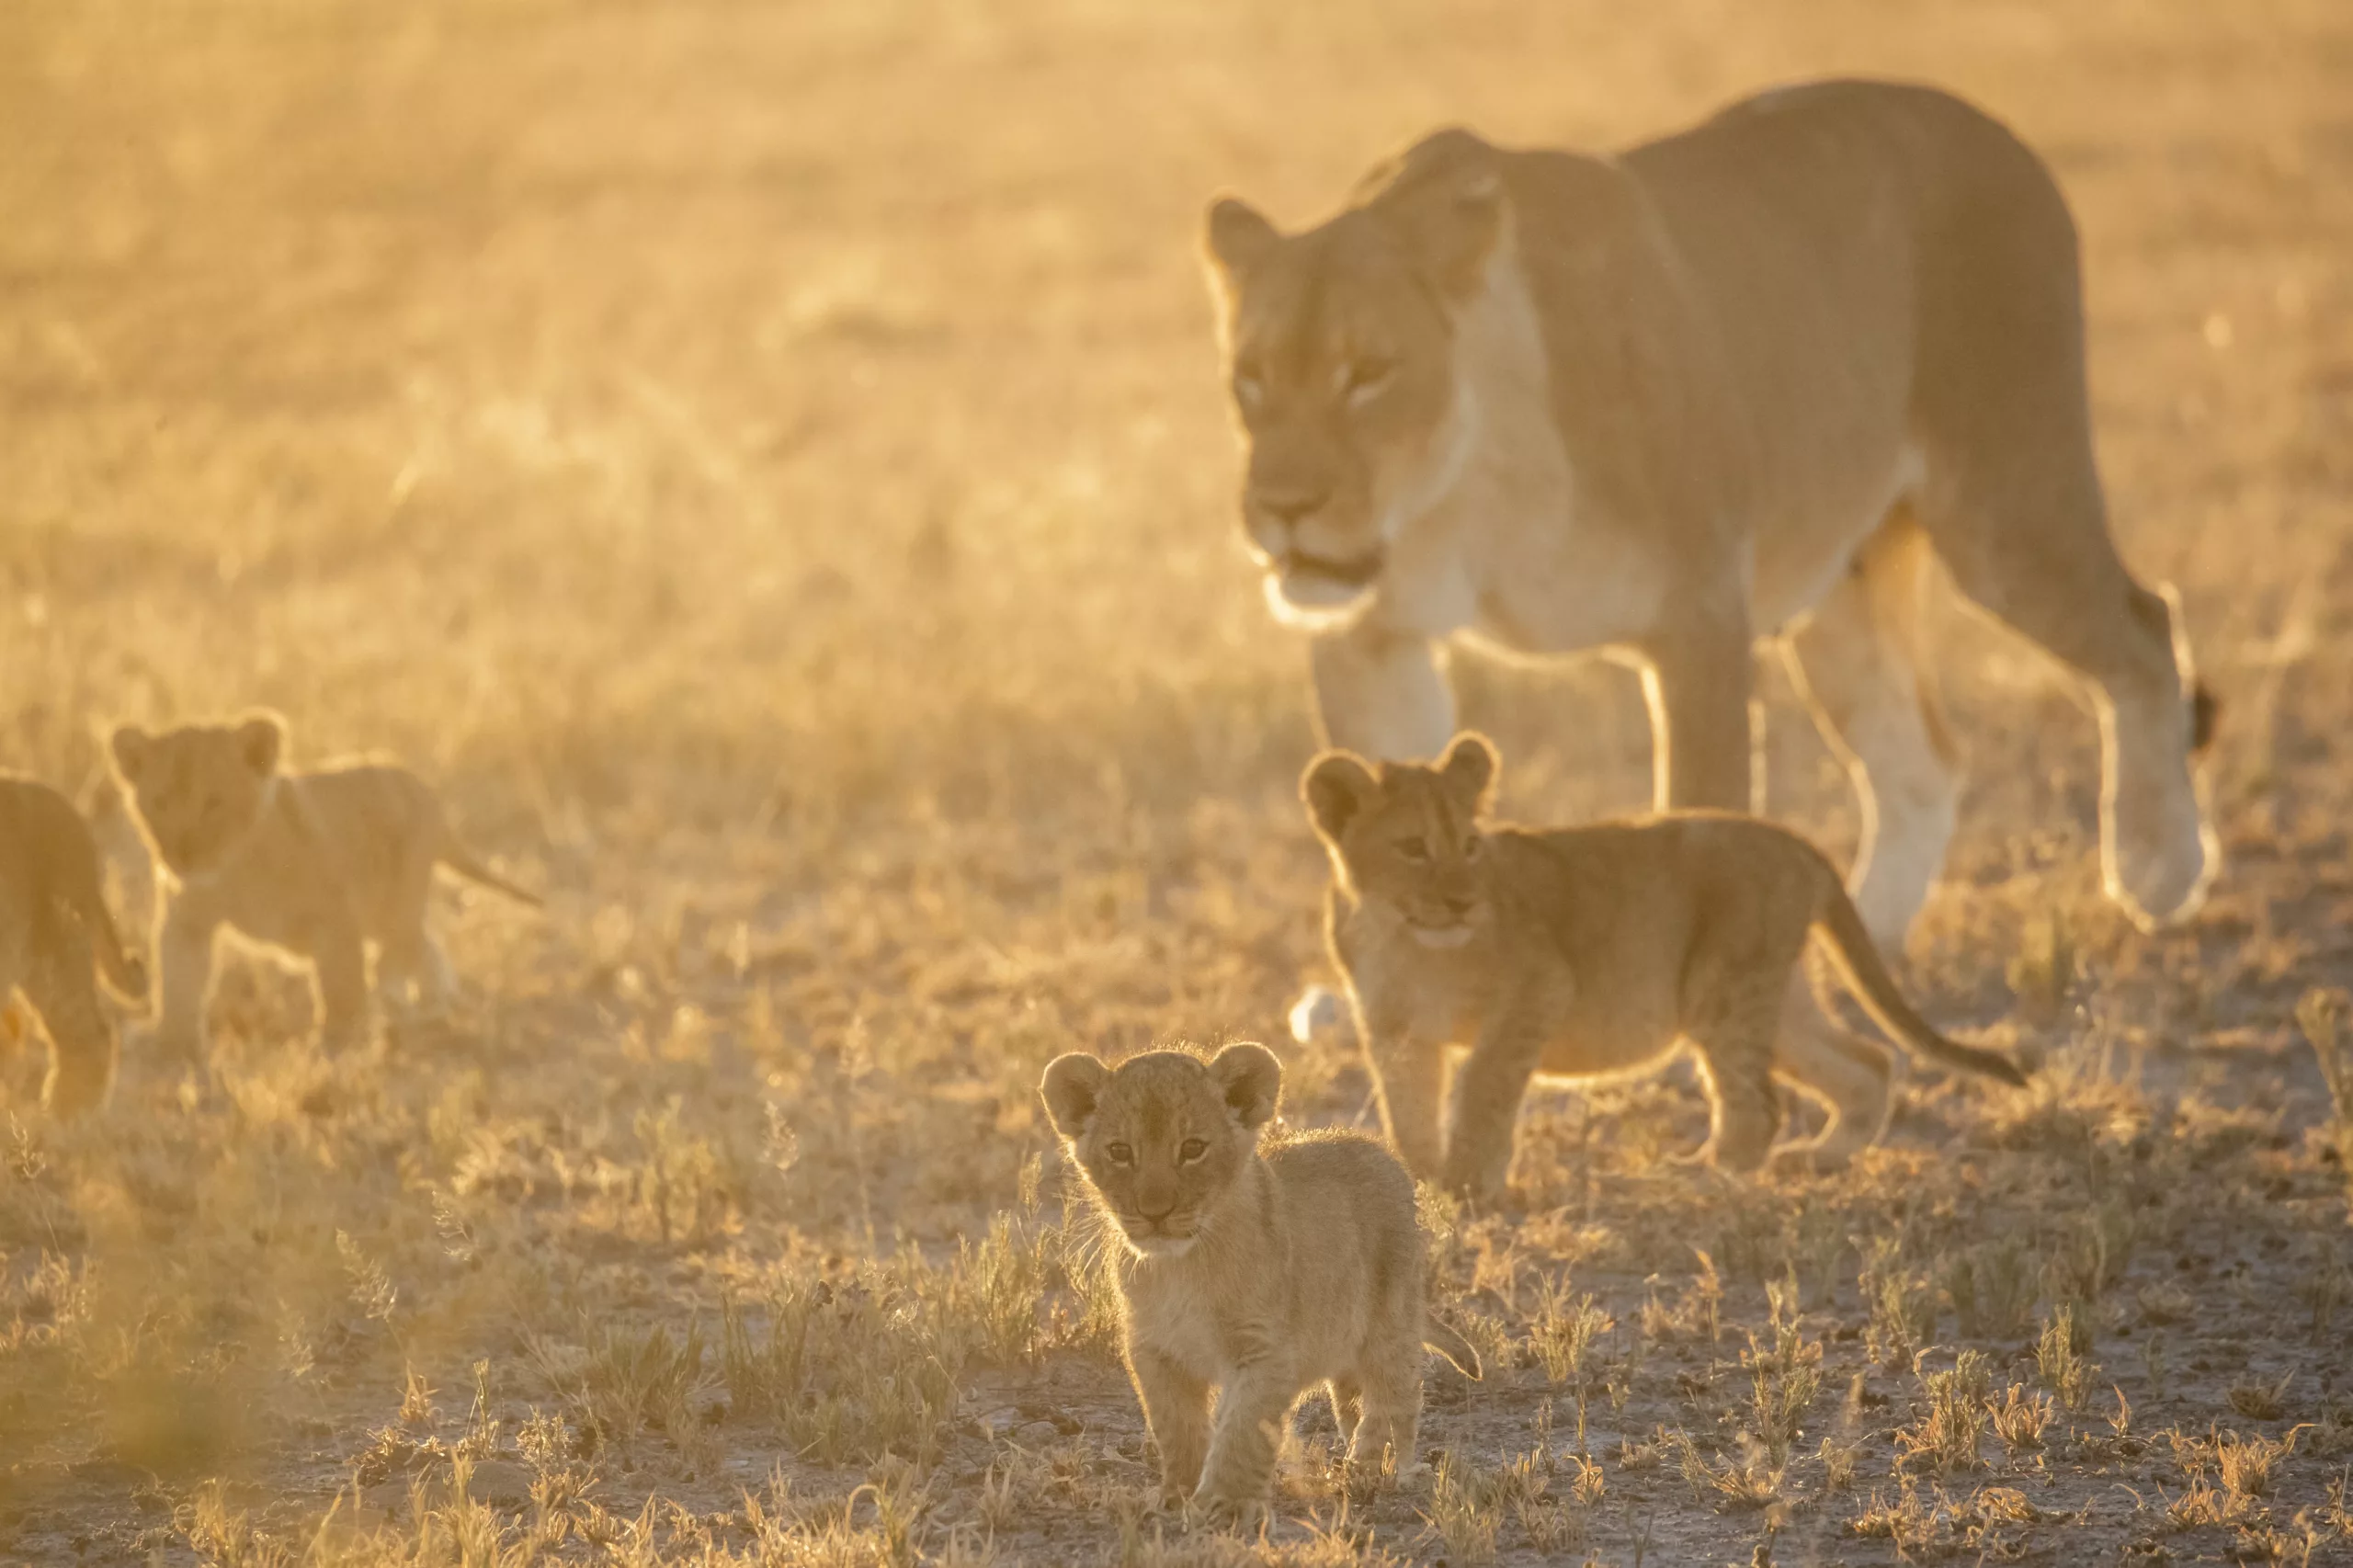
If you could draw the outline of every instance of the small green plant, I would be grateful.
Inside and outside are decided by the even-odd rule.
[[[1993,1427],[2011,1457],[2043,1448],[2044,1433],[2055,1416],[2055,1406],[2050,1394],[2029,1391],[2023,1384],[2010,1383],[2002,1401],[1989,1404],[1987,1412]]]
[[[1585,1360],[1598,1336],[1611,1331],[1615,1324],[1588,1293],[1572,1296],[1565,1278],[1545,1283],[1529,1337],[1530,1348],[1552,1383],[1570,1386],[1576,1403],[1576,1443],[1579,1453],[1586,1451],[1589,1391]]]
[[[2037,1271],[2026,1245],[2012,1235],[1971,1249],[1953,1263],[1945,1277],[1945,1289],[1953,1304],[1958,1332],[1964,1338],[2014,1339],[2028,1328],[2038,1292]]]
[[[2029,915],[2020,933],[2018,948],[2006,965],[2006,976],[2023,1017],[2037,1026],[2047,1028],[2061,1017],[2077,974],[2077,960],[2070,924],[2063,908],[2054,907]]]
[[[1874,1362],[1890,1370],[1909,1374],[1915,1370],[1920,1349],[1934,1337],[1936,1312],[1935,1298],[1918,1271],[1905,1264],[1900,1237],[1883,1234],[1871,1242],[1859,1276],[1859,1286],[1870,1313],[1866,1333],[1866,1350]]]
[[[1776,1472],[1785,1471],[1806,1414],[1819,1391],[1823,1346],[1819,1340],[1806,1341],[1800,1333],[1793,1290],[1778,1281],[1768,1286],[1769,1346],[1762,1346],[1752,1333],[1741,1360],[1751,1373],[1753,1424],[1756,1438],[1764,1448],[1768,1468]]]

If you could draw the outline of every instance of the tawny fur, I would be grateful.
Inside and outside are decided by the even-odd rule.
[[[1122,1244],[1118,1262],[1128,1365],[1162,1459],[1165,1499],[1173,1504],[1191,1495],[1215,1516],[1241,1518],[1264,1509],[1290,1409],[1313,1387],[1327,1389],[1353,1460],[1378,1464],[1385,1449],[1401,1472],[1414,1468],[1426,1345],[1473,1379],[1481,1374],[1475,1349],[1426,1315],[1426,1261],[1412,1179],[1379,1142],[1343,1131],[1260,1140],[1277,1110],[1282,1070],[1264,1047],[1240,1043],[1207,1061],[1184,1051],[1151,1051],[1112,1068],[1083,1052],[1061,1056],[1047,1067],[1040,1090],[1052,1121]]]
[[[1371,174],[1336,217],[1291,235],[1231,198],[1210,210],[1206,243],[1246,460],[1242,517],[1278,615],[1310,630],[1319,713],[1330,744],[1389,761],[1435,756],[1455,728],[1440,650],[1459,638],[1531,656],[1608,648],[1643,666],[1653,699],[1656,805],[1747,809],[1752,639],[1775,632],[1864,806],[1857,898],[1879,940],[1899,944],[1940,867],[1959,796],[1957,761],[1923,666],[1919,594],[1938,563],[1972,603],[2042,646],[2085,683],[2102,726],[2102,860],[2109,892],[2144,922],[2194,911],[2216,859],[2188,761],[2207,725],[2173,606],[2132,578],[2113,548],[2091,440],[2076,232],[2046,166],[2000,124],[1948,94],[1881,82],[1825,82],[1762,94],[1682,132],[1609,156],[1498,148],[1462,130],[1438,131]]]
[[[61,793],[35,780],[0,775],[0,1008],[18,994],[43,1024],[52,1054],[41,1094],[44,1105],[58,1116],[74,1116],[102,1105],[111,1087],[119,1051],[117,1028],[97,992],[97,971],[127,1001],[143,1000],[147,983],[142,964],[126,949],[102,893],[97,847],[86,823]]]
[[[1699,811],[1556,831],[1532,831],[1483,821],[1497,761],[1484,737],[1465,733],[1438,766],[1370,765],[1349,753],[1324,753],[1303,776],[1302,796],[1336,867],[1326,921],[1331,957],[1346,974],[1387,1131],[1410,1169],[1477,1199],[1496,1197],[1507,1178],[1520,1103],[1533,1074],[1573,1078],[1644,1071],[1688,1046],[1701,1063],[1712,1116],[1706,1156],[1736,1172],[1764,1165],[1780,1121],[1777,1077],[1823,1100],[1831,1119],[1816,1140],[1783,1146],[1776,1163],[1833,1167],[1878,1137],[1887,1115],[1891,1058],[1885,1048],[1841,1030],[1782,1028],[1782,1010],[1811,938],[1877,1024],[1914,1056],[2018,1085],[2025,1077],[2007,1057],[1946,1040],[1896,991],[1832,864],[1799,835],[1756,818]],[[1449,1047],[1470,1051],[1453,1084],[1442,1142],[1440,1108]]]
[[[199,1057],[217,935],[223,927],[307,961],[313,971],[323,1037],[331,1046],[349,1043],[365,1031],[369,992],[366,947],[375,944],[379,982],[410,985],[429,1005],[445,1001],[454,987],[448,962],[425,924],[433,870],[437,864],[530,905],[540,899],[492,871],[456,838],[431,788],[404,768],[384,765],[343,766],[305,772],[283,771],[284,725],[274,714],[257,713],[233,722],[188,725],[157,733],[125,726],[111,738],[113,768],[157,870],[158,1048],[169,1054]]]

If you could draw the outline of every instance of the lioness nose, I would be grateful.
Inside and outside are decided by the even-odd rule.
[[[1295,490],[1273,493],[1262,493],[1256,498],[1259,509],[1274,519],[1287,525],[1294,525],[1321,510],[1330,496],[1328,491]]]

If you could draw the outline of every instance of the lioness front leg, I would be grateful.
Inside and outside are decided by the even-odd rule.
[[[1131,1374],[1153,1437],[1161,1455],[1163,1505],[1174,1506],[1191,1494],[1199,1482],[1209,1441],[1210,1421],[1209,1385],[1158,1351],[1136,1348],[1131,1352]]]
[[[1480,1202],[1495,1202],[1505,1192],[1514,1153],[1518,1116],[1541,1049],[1541,1035],[1508,1017],[1487,1026],[1457,1076],[1453,1090],[1443,1177],[1448,1190]]]
[[[1654,807],[1658,810],[1704,808],[1745,812],[1751,806],[1749,709],[1754,658],[1745,611],[1738,593],[1727,591],[1681,617],[1672,631],[1642,642],[1644,689],[1653,725]]]
[[[1344,748],[1373,761],[1415,761],[1437,756],[1446,749],[1454,733],[1455,707],[1433,645],[1424,639],[1360,625],[1314,639],[1311,644],[1311,664],[1320,723],[1327,745]]]

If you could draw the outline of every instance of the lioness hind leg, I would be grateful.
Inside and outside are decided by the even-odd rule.
[[[1927,540],[1906,508],[1899,507],[1856,557],[1852,568],[1783,648],[1785,664],[1825,744],[1846,769],[1861,808],[1862,832],[1847,884],[1875,943],[1886,953],[1901,954],[1908,929],[1941,869],[1957,818],[1958,783],[1956,756],[1924,666],[1919,603],[1933,557]]]
[[[2219,854],[2192,779],[2192,756],[2202,737],[2194,680],[2169,601],[2135,582],[2115,552],[2092,452],[2080,377],[2054,376],[2039,367],[1997,389],[1999,413],[1949,416],[1952,428],[1933,429],[1919,504],[1920,518],[1961,591],[1977,605],[2047,651],[2089,683],[2098,713],[2102,741],[2101,861],[2107,892],[2144,926],[2188,917],[2200,906]]]
[[[1773,1151],[1772,1163],[1775,1169],[1827,1171],[1842,1168],[1857,1152],[1875,1142],[1884,1129],[1890,1109],[1893,1062],[1885,1048],[1852,1035],[1809,1005],[1802,1019],[1786,1011],[1776,1053],[1777,1070],[1828,1108],[1828,1121],[1815,1139],[1785,1144]]]

